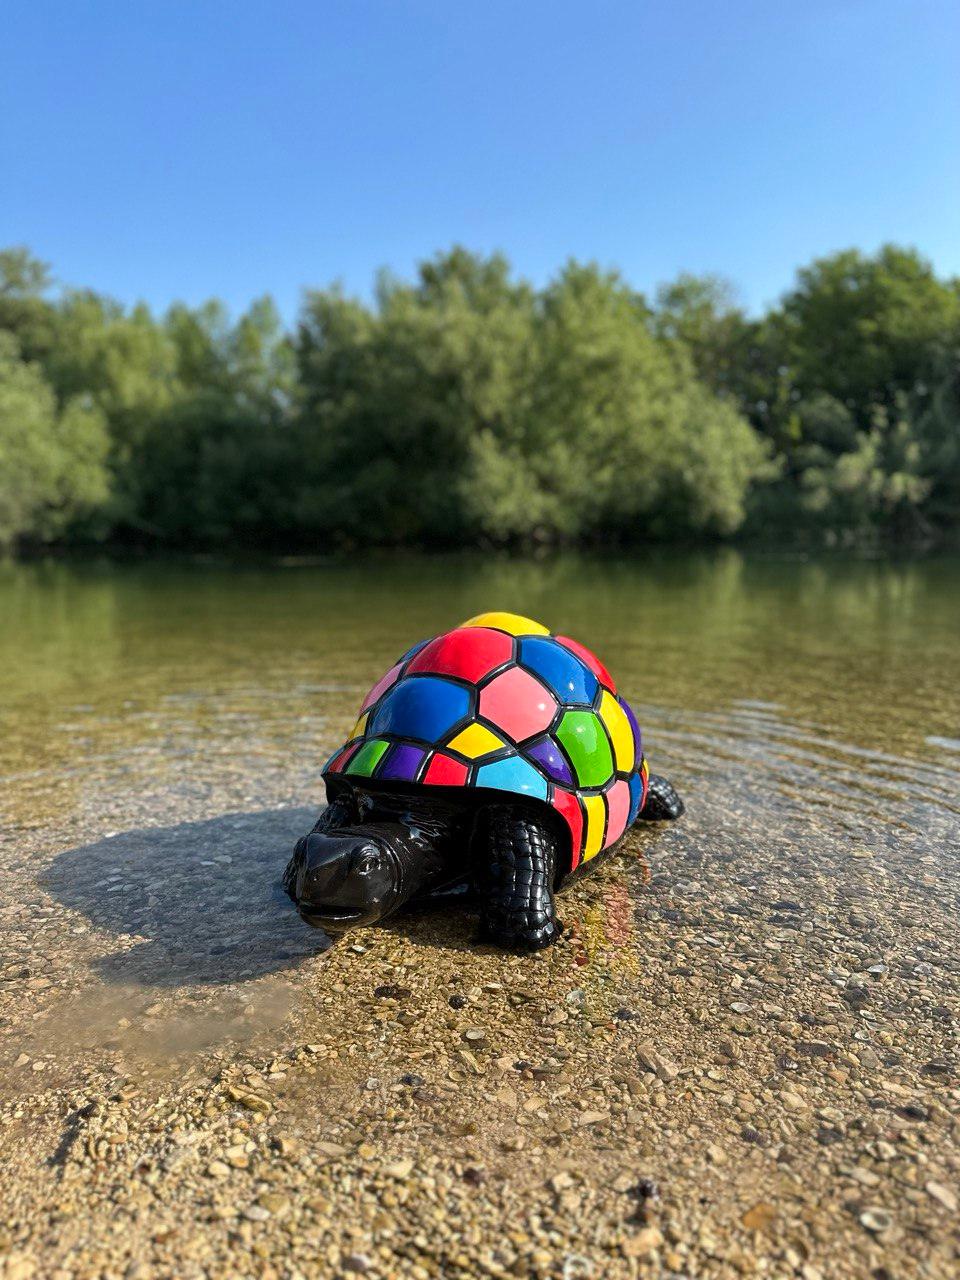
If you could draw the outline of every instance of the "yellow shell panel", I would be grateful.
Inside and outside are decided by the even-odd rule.
[[[541,624],[528,618],[508,612],[488,612],[476,616],[461,624],[464,627],[489,627],[501,630],[515,636],[544,635],[550,635],[549,629]]]
[[[499,749],[505,745],[504,741],[484,726],[474,722],[456,735],[447,745],[451,749],[470,759],[474,759]]]
[[[609,734],[613,746],[617,772],[630,773],[634,770],[634,741],[632,729],[625,713],[616,698],[608,691],[604,690],[599,709],[599,714]]]
[[[596,855],[601,849],[606,821],[606,806],[602,795],[583,796],[583,802],[586,812],[587,824],[586,835],[584,846],[583,861],[587,861]]]
[[[358,719],[354,727],[349,736],[348,741],[361,737],[364,735],[369,715],[369,711],[362,714]]]

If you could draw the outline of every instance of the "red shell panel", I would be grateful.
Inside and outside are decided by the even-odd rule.
[[[469,770],[467,765],[442,752],[436,752],[432,758],[423,778],[424,783],[436,785],[461,786],[465,785]]]
[[[566,821],[571,833],[571,871],[579,865],[581,858],[583,823],[583,813],[578,798],[574,793],[555,787],[551,803]]]
[[[427,673],[451,676],[477,683],[491,671],[509,661],[513,653],[513,639],[502,632],[487,628],[471,627],[455,629],[431,641],[415,655],[407,668],[407,673]]]
[[[360,739],[342,749],[334,758],[330,760],[326,767],[326,771],[334,773],[343,771],[350,759],[361,744]]]

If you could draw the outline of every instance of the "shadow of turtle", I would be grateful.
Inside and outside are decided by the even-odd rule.
[[[94,968],[107,982],[165,987],[189,984],[224,984],[261,977],[288,968],[327,949],[331,942],[322,931],[311,929],[299,919],[279,881],[296,839],[311,827],[316,815],[303,807],[247,813],[231,813],[203,821],[129,831],[66,851],[57,856],[41,876],[43,887],[66,908],[83,913],[95,927],[121,936],[121,948],[96,960]]]

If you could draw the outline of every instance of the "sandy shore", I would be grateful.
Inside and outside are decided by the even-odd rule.
[[[539,958],[513,958],[473,944],[474,920],[458,913],[408,916],[327,949],[293,914],[275,886],[292,839],[312,821],[316,779],[280,742],[198,755],[159,739],[85,771],[23,783],[0,846],[0,1068],[0,1273],[6,1280],[177,1277],[611,1277],[645,1276],[952,1277],[958,1275],[957,889],[956,826],[925,823],[849,828],[821,810],[749,786],[734,794],[722,766],[675,772],[690,804],[682,823],[629,835],[620,856],[562,898],[565,940]]]

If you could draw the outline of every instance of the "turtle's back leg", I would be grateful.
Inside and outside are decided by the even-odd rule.
[[[670,782],[661,776],[650,774],[647,795],[638,819],[648,821],[673,820],[678,818],[684,813],[685,807],[682,800]]]
[[[553,895],[558,853],[557,839],[543,824],[508,805],[491,805],[479,813],[475,831],[476,881],[481,903],[481,937],[507,947],[534,950],[546,947],[560,936],[562,927],[555,914]]]

